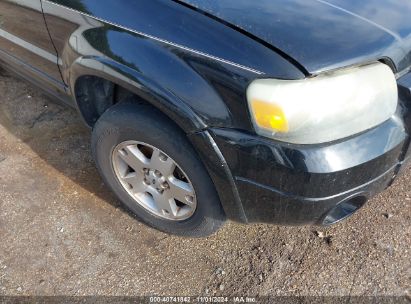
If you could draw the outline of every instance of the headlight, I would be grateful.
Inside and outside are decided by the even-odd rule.
[[[396,110],[398,97],[397,86],[395,76],[389,67],[381,63],[375,63],[369,65],[337,71],[302,80],[288,80],[260,79],[251,83],[247,91],[247,98],[254,126],[257,133],[281,141],[299,144],[314,144],[327,142],[350,136],[374,127],[389,119]]]

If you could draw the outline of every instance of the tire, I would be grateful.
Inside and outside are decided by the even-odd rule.
[[[225,221],[225,216],[218,196],[212,181],[206,170],[186,136],[171,120],[152,106],[129,99],[113,106],[104,113],[97,122],[93,130],[92,141],[92,152],[99,171],[104,181],[112,190],[123,204],[138,218],[143,222],[161,231],[182,236],[199,237],[210,235],[219,229]],[[158,148],[158,153],[169,162],[173,161],[177,165],[172,176],[161,175],[161,172],[153,169],[134,170],[135,166],[128,166],[131,148],[138,156],[142,150],[150,158],[150,164],[154,162],[154,154]],[[176,192],[180,198],[180,191],[175,192],[171,180],[175,180],[176,173],[185,182],[184,186],[189,185],[194,192],[193,196],[185,196],[187,205],[176,199],[170,199],[173,203],[171,209],[154,208],[157,197],[168,196]],[[142,191],[137,198],[134,187],[137,183],[137,188],[151,189],[146,192]],[[130,176],[139,181],[131,185],[127,182]],[[181,214],[188,218],[177,218],[177,214]],[[144,177],[143,186],[138,182]],[[151,185],[151,176],[155,176],[153,180]],[[156,176],[162,176],[155,181]],[[169,187],[163,189],[164,184]],[[151,157],[149,154],[152,147]]]

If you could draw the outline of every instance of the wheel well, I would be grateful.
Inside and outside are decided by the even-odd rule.
[[[106,79],[94,76],[82,76],[76,81],[75,88],[75,97],[81,113],[86,123],[92,128],[102,114],[109,108],[120,101],[126,98],[131,97],[141,100],[141,99],[128,90]]]

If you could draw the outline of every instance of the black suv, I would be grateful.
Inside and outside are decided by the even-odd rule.
[[[216,231],[227,218],[242,222],[267,222],[281,224],[332,224],[354,213],[372,196],[390,185],[410,157],[411,47],[411,3],[403,0],[261,0],[257,1],[243,0],[205,1],[195,0],[0,0],[0,63],[42,88],[56,99],[76,108],[93,133],[93,155],[104,181],[130,210],[144,222],[164,231],[181,235],[202,236]]]

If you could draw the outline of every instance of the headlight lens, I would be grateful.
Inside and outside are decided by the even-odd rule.
[[[316,77],[300,80],[288,80],[260,79],[251,83],[247,91],[247,98],[254,126],[258,134],[289,143],[304,144],[315,144],[333,141],[356,134],[376,126],[390,118],[396,111],[398,96],[396,80],[394,75],[389,67],[381,63],[375,63],[366,66],[351,68],[330,73],[325,73]]]

